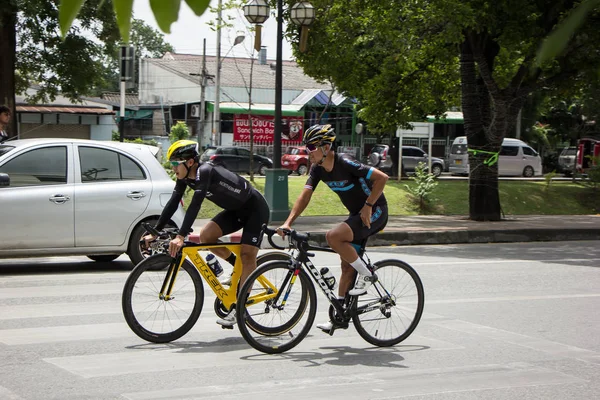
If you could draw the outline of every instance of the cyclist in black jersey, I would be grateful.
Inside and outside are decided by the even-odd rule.
[[[305,187],[296,201],[287,220],[277,231],[283,236],[283,230],[289,229],[294,221],[306,208],[318,184],[322,181],[338,195],[350,214],[348,218],[326,234],[326,238],[330,247],[338,253],[342,261],[342,272],[339,284],[338,295],[343,299],[347,292],[351,295],[363,295],[371,284],[372,273],[359,256],[357,251],[366,239],[383,229],[387,223],[388,215],[387,204],[383,191],[389,176],[378,170],[363,164],[346,154],[338,154],[333,151],[332,145],[335,140],[335,133],[331,125],[314,125],[305,132],[303,141],[307,148],[312,165]],[[328,333],[334,324],[330,321],[316,326]],[[356,277],[355,269],[359,274],[353,289],[349,291]]]
[[[169,243],[169,253],[174,257],[183,245],[184,239],[190,232],[204,199],[208,199],[225,210],[218,214],[201,229],[200,236],[200,243],[216,242],[220,237],[243,229],[241,241],[241,254],[243,270],[240,280],[242,284],[248,276],[256,267],[256,261],[262,238],[262,225],[268,223],[270,211],[266,200],[247,180],[221,166],[199,161],[198,143],[190,140],[181,140],[172,144],[167,153],[167,158],[171,164],[177,179],[173,193],[165,207],[156,225],[157,230],[163,229],[176,210],[187,187],[193,188],[194,193],[177,236]],[[225,248],[212,249],[215,254],[234,265],[236,258],[235,254]],[[223,327],[232,327],[235,323],[235,310],[222,319],[217,321]],[[148,242],[155,239],[152,234],[143,238]]]

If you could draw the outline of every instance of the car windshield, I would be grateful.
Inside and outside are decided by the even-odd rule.
[[[465,144],[453,144],[451,148],[451,154],[466,154],[467,152],[467,145]]]
[[[576,155],[577,151],[577,148],[567,148],[569,149],[564,149],[561,155],[566,156],[572,156]]]
[[[211,149],[207,149],[204,154],[206,156],[210,156],[216,153],[216,149],[212,148]]]
[[[371,151],[371,152],[376,153],[383,153],[385,151],[385,147],[383,146],[374,146]]]
[[[301,150],[298,148],[292,148],[288,150],[288,154],[293,155],[298,155],[302,154]]]
[[[9,152],[16,147],[13,146],[3,145],[1,146],[0,147],[0,156],[1,156]]]

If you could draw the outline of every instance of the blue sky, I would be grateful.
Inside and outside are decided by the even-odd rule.
[[[198,18],[191,10],[184,1],[182,1],[178,20],[171,27],[171,34],[165,34],[166,41],[173,45],[178,53],[202,54],[202,47],[203,39],[206,38],[207,55],[216,55],[217,43],[217,34],[209,28],[207,22],[216,18],[216,14],[208,12]],[[250,57],[254,42],[254,35],[248,31],[249,24],[245,18],[242,10],[228,11],[227,15],[233,17],[234,28],[222,29],[222,36],[221,55],[224,56],[230,48],[229,56],[244,57]],[[267,47],[268,59],[275,59],[276,53],[276,21],[273,14],[263,25],[262,45]],[[149,0],[134,0],[134,14],[135,18],[141,19],[154,28],[159,29],[149,4]],[[283,60],[292,59],[291,47],[284,37],[283,48]],[[243,33],[246,37],[242,43],[232,48],[233,42],[238,33]],[[211,5],[216,7],[217,0],[212,0]],[[275,10],[271,10],[272,15]]]

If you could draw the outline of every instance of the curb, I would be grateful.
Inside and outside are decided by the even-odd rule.
[[[600,231],[596,229],[544,229],[484,230],[458,230],[382,232],[371,238],[368,243],[369,246],[412,245],[455,244],[464,243],[500,243],[546,241],[600,240]],[[324,232],[310,233],[311,242],[319,246],[327,246]]]
[[[600,229],[571,229],[541,228],[539,229],[510,229],[488,230],[444,230],[380,232],[369,240],[369,246],[396,246],[419,245],[452,244],[481,243],[508,243],[513,242],[560,241],[600,240]],[[326,239],[326,232],[310,232],[310,243],[319,246],[328,246]],[[220,238],[224,243],[238,243],[241,239],[241,231]],[[261,246],[262,250],[272,248],[265,236]],[[199,243],[199,234],[189,234],[188,240]],[[273,239],[285,246],[285,240],[277,238]]]

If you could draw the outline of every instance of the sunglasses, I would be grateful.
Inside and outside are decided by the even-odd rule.
[[[176,167],[186,162],[186,160],[181,160],[179,161],[170,161],[171,165],[174,167]]]
[[[306,147],[309,152],[313,152],[317,150],[319,147],[313,144],[307,144]]]

